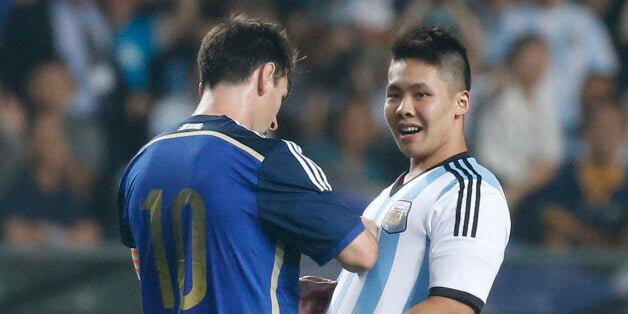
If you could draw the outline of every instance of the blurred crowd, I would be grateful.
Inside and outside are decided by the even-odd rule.
[[[294,141],[325,170],[335,190],[358,212],[408,167],[407,159],[398,152],[383,116],[390,39],[405,24],[441,24],[453,30],[467,46],[472,69],[472,110],[465,123],[471,154],[500,177],[513,217],[512,241],[565,249],[587,246],[628,247],[628,92],[628,4],[621,0],[237,0],[1,0],[0,5],[0,238],[6,244],[22,247],[57,246],[71,248],[91,248],[109,240],[117,241],[116,193],[120,173],[142,144],[192,113],[198,100],[196,58],[199,43],[210,27],[232,13],[281,22],[302,55],[291,85],[291,92],[280,113],[278,136]]]

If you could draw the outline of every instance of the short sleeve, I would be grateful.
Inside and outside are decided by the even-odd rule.
[[[429,220],[430,250],[429,254],[430,264],[430,295],[449,297],[470,305],[479,312],[485,303],[494,280],[503,260],[505,248],[509,238],[510,228],[510,218],[506,202],[501,192],[485,183],[480,189],[478,202],[465,202],[468,190],[460,192],[460,188],[453,189],[441,197],[437,202]],[[477,219],[477,227],[473,225]],[[466,205],[470,205],[468,211]]]
[[[300,147],[290,141],[284,141],[265,158],[262,166],[258,184],[258,202],[260,218],[265,232],[274,238],[310,257],[321,266],[337,255],[359,235],[364,229],[359,216],[341,202],[333,191],[322,169],[311,160],[302,154]]]

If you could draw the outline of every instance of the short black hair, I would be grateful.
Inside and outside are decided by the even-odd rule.
[[[465,47],[462,44],[453,34],[445,29],[438,26],[413,26],[402,29],[392,45],[393,60],[399,60],[411,58],[437,66],[446,71],[456,84],[464,85],[464,89],[470,90],[471,86],[471,74],[470,67]]]
[[[274,75],[275,80],[285,76],[289,80],[296,61],[297,52],[290,42],[284,29],[280,28],[277,24],[246,18],[242,16],[231,16],[221,23],[213,27],[204,38],[198,53],[197,60],[201,83],[210,87],[215,87],[219,82],[238,83],[244,82],[257,67],[267,62],[273,62],[277,69]]]

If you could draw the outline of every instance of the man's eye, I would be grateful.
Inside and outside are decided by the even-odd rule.
[[[389,93],[388,95],[387,93],[387,98],[397,98],[400,96],[397,94]]]
[[[417,97],[421,98],[426,96],[429,95],[425,92],[419,92],[415,95],[417,95]]]

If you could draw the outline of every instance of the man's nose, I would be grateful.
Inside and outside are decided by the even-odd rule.
[[[406,97],[404,97],[401,101],[399,105],[396,110],[396,115],[399,117],[404,117],[413,116],[414,114],[414,108],[411,100]]]

